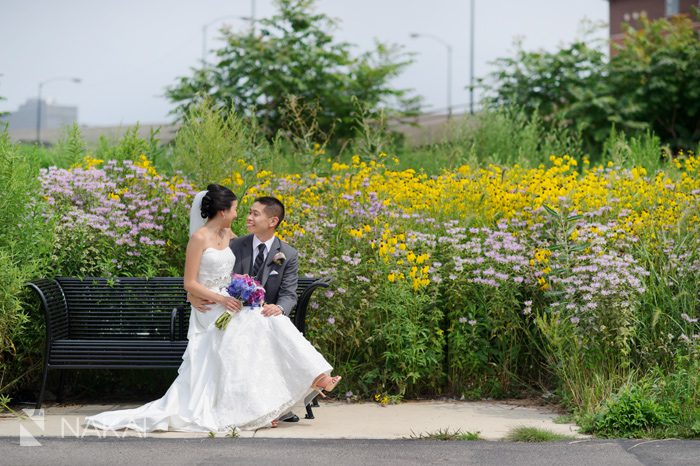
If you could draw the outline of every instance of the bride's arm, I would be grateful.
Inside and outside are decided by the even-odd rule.
[[[240,306],[236,299],[216,293],[210,290],[197,281],[198,272],[200,267],[201,258],[204,251],[206,242],[202,235],[197,232],[191,238],[187,245],[184,278],[184,287],[187,292],[194,296],[216,303],[221,304],[233,311],[237,311]]]

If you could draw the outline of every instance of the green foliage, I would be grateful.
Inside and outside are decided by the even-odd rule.
[[[551,155],[569,155],[580,158],[584,156],[582,142],[577,133],[565,129],[561,122],[551,121],[547,123],[536,109],[532,114],[514,107],[503,107],[491,112],[485,112],[479,115],[475,126],[466,126],[462,139],[468,146],[470,151],[479,164],[492,163],[507,165],[519,164],[524,167],[535,167],[547,161]]]
[[[698,315],[698,296],[700,296],[700,270],[696,267],[681,267],[680,264],[696,264],[700,262],[700,232],[681,223],[677,232],[660,231],[656,233],[661,244],[665,244],[665,255],[655,254],[653,245],[645,243],[639,244],[638,255],[642,264],[650,273],[646,283],[646,291],[640,304],[639,323],[636,333],[637,349],[634,355],[637,364],[646,367],[657,367],[671,371],[676,365],[677,357],[700,358],[700,342],[691,340],[689,336],[695,334],[700,325],[690,317]]]
[[[335,363],[336,371],[344,376],[341,386],[351,380],[353,389],[365,396],[378,392],[394,394],[388,398],[398,399],[439,391],[444,375],[442,371],[444,339],[442,327],[443,311],[425,294],[415,293],[407,282],[388,287],[386,283],[366,282],[363,278],[375,276],[378,270],[389,272],[388,268],[374,259],[372,250],[367,246],[352,251],[353,258],[366,257],[357,264],[351,264],[339,259],[347,245],[329,242],[330,251],[316,254],[320,263],[313,264],[303,263],[301,267],[315,273],[324,268],[333,268],[337,277],[354,277],[350,280],[343,280],[343,288],[323,297],[320,292],[313,298],[308,316],[308,336]],[[295,245],[301,250],[311,251],[320,244],[320,237],[305,236],[299,238]],[[337,291],[343,298],[330,300]]]
[[[187,202],[176,202],[162,193],[160,182],[182,187],[192,175],[201,183],[223,180],[241,194],[254,183],[267,192],[279,193],[290,207],[288,223],[307,229],[306,234],[292,228],[283,234],[302,253],[301,272],[333,277],[332,289],[316,292],[309,311],[307,335],[344,377],[335,394],[355,400],[374,395],[383,404],[413,397],[444,395],[472,398],[520,395],[534,386],[554,391],[591,432],[606,432],[625,411],[617,396],[631,386],[624,409],[641,406],[634,416],[654,421],[636,435],[693,437],[700,435],[700,386],[697,296],[700,292],[700,240],[692,210],[670,228],[651,232],[632,246],[633,257],[650,275],[643,278],[645,292],[625,298],[595,298],[602,308],[595,315],[606,328],[572,324],[570,310],[552,303],[560,300],[562,289],[553,280],[551,293],[542,293],[533,283],[503,282],[496,288],[473,281],[469,264],[457,271],[455,258],[484,260],[480,269],[507,274],[508,269],[488,246],[495,240],[469,229],[455,245],[444,241],[454,239],[451,227],[491,227],[490,233],[503,234],[493,224],[486,224],[478,209],[450,223],[450,204],[461,198],[443,200],[445,208],[434,214],[435,224],[422,226],[416,217],[354,217],[332,203],[383,209],[381,201],[365,190],[358,172],[331,169],[312,127],[303,137],[263,139],[254,121],[216,111],[216,103],[204,102],[192,107],[175,144],[168,148],[131,130],[120,141],[101,141],[97,148],[88,148],[75,126],[61,144],[48,149],[11,144],[6,136],[0,140],[0,292],[0,334],[3,338],[0,356],[0,391],[11,394],[21,387],[34,387],[41,360],[43,318],[22,290],[23,283],[37,276],[98,274],[181,275],[187,234]],[[468,163],[475,170],[491,163],[535,166],[571,146],[579,157],[583,151],[569,132],[547,132],[545,120],[537,114],[506,110],[480,116],[454,129],[459,136],[441,145],[413,150],[405,147],[397,159],[367,152],[394,146],[383,126],[366,118],[363,139],[349,145],[338,161],[393,163],[387,173],[402,168],[425,169],[425,177]],[[37,170],[55,164],[65,169],[78,164],[69,177],[74,181],[81,171],[104,170],[113,156],[115,167],[125,167],[132,158],[150,181],[119,181],[112,193],[123,197],[122,188],[173,209],[159,234],[165,246],[122,248],[86,223],[45,222],[41,214],[53,213],[57,219],[73,204],[67,197],[52,205],[40,195]],[[696,182],[696,171],[674,169],[683,159],[649,161],[663,149],[653,132],[628,135],[614,128],[605,143],[604,157],[623,167],[645,166],[654,177],[656,168],[664,168],[658,179],[660,193]],[[550,214],[534,244],[518,243],[525,246],[522,275],[534,247],[549,247],[555,252],[548,277],[573,278],[572,267],[589,264],[576,259],[588,242],[570,239],[580,217],[544,207]],[[400,239],[418,254],[430,254],[431,282],[426,288],[414,289],[409,280],[392,282],[387,276],[399,270],[398,255],[380,256],[368,239],[380,240],[383,227],[396,233],[405,226],[427,234]],[[174,375],[163,372],[151,385],[141,375],[101,371],[77,377],[84,396],[100,399],[117,378],[131,393],[158,393]],[[100,186],[80,195],[98,207],[112,189]],[[364,238],[352,238],[345,233],[367,222]],[[629,245],[612,241],[605,253],[629,251]],[[347,192],[349,198],[331,198],[325,190]],[[472,175],[455,170],[455,184]],[[460,439],[460,435],[439,431],[433,436]],[[282,182],[276,178],[286,172],[295,174]],[[141,253],[131,264],[127,251]],[[256,177],[265,169],[275,174]],[[333,199],[323,206],[314,201]],[[187,179],[175,175],[178,168]]]
[[[552,420],[556,424],[567,424],[574,423],[575,421],[574,416],[570,414],[565,414],[557,416]]]
[[[163,153],[158,137],[159,129],[151,129],[147,139],[140,137],[140,126],[138,123],[131,127],[127,128],[121,138],[111,142],[102,135],[94,152],[94,156],[99,159],[106,160],[115,160],[119,161],[130,160],[138,160],[141,154],[153,161],[158,162]]]
[[[353,57],[351,44],[335,41],[331,33],[334,23],[328,16],[314,12],[314,0],[277,0],[278,11],[273,17],[259,20],[257,34],[222,31],[227,45],[216,52],[218,62],[213,65],[204,64],[189,77],[181,77],[176,85],[169,88],[166,93],[170,100],[178,104],[177,113],[182,116],[205,95],[212,98],[217,108],[247,116],[255,116],[268,137],[273,137],[280,131],[296,131],[299,119],[317,122],[319,134],[333,135],[336,142],[341,143],[351,138],[356,130],[355,101],[360,101],[375,113],[384,105],[415,106],[416,100],[407,97],[407,91],[389,87],[389,81],[398,75],[410,62],[399,47],[377,43],[376,49]]]
[[[470,432],[472,431],[462,432],[460,428],[453,431],[451,431],[449,427],[445,429],[439,429],[434,432],[420,433],[418,434],[412,433],[408,439],[415,440],[428,440],[451,441],[459,440],[464,441],[472,441],[481,440],[480,432]]]
[[[600,411],[595,417],[593,426],[597,434],[609,437],[646,437],[652,429],[668,426],[675,421],[673,417],[654,397],[649,394],[649,388],[638,385],[623,386],[618,392],[604,403]]]
[[[624,132],[618,131],[613,123],[610,129],[609,137],[604,141],[602,150],[603,160],[608,160],[621,167],[645,167],[649,172],[653,173],[662,168],[665,162],[669,160],[671,155],[668,147],[661,144],[660,138],[650,131],[646,130],[638,135],[627,136]]]
[[[531,324],[521,316],[522,288],[516,284],[502,286],[497,290],[490,286],[471,282],[468,274],[450,268],[447,273],[454,272],[455,279],[448,281],[440,287],[440,304],[450,310],[448,314],[449,325],[447,333],[449,353],[448,358],[449,364],[448,387],[456,395],[471,399],[479,399],[485,397],[502,397],[517,394],[523,387],[518,383],[519,379],[531,379],[536,377],[539,355],[532,352]],[[497,262],[486,259],[485,267],[490,265],[498,272],[505,268]],[[450,264],[453,260],[444,253],[439,255],[438,262]],[[479,237],[478,241],[489,241]]]
[[[543,340],[542,351],[548,362],[547,366],[555,372],[564,389],[564,402],[576,408],[595,406],[609,395],[611,391],[628,372],[631,364],[630,354],[636,322],[634,308],[636,295],[622,287],[618,290],[609,289],[604,293],[593,293],[585,300],[594,306],[595,313],[585,313],[586,308],[573,305],[580,298],[578,288],[568,285],[574,277],[581,276],[586,267],[601,270],[596,262],[582,261],[580,252],[594,248],[602,258],[605,251],[588,242],[576,243],[570,238],[581,215],[568,215],[543,205],[551,220],[547,235],[552,245],[548,249],[557,253],[551,264],[552,272],[550,278],[554,287],[547,293],[554,302],[536,316],[535,322]],[[607,261],[612,261],[615,255],[605,255]]]
[[[507,434],[506,439],[510,441],[519,442],[545,442],[552,441],[571,440],[576,438],[573,436],[565,435],[552,432],[552,431],[535,427],[520,426],[513,429]]]
[[[376,329],[373,340],[380,358],[379,372],[377,381],[372,381],[374,374],[364,377],[366,381],[402,396],[409,395],[414,396],[422,392],[439,390],[442,374],[440,370],[443,354],[443,331],[439,328],[443,316],[441,310],[431,303],[427,302],[425,296],[416,295],[407,287],[400,290],[383,287],[374,306],[374,312],[383,324]]]
[[[142,156],[137,163],[127,160],[120,162],[114,160],[104,163],[100,160],[88,158],[72,170],[53,168],[43,172],[39,177],[42,183],[42,196],[49,202],[45,209],[48,217],[56,222],[50,257],[52,266],[44,272],[48,276],[58,275],[73,276],[147,276],[181,274],[181,260],[172,248],[180,248],[187,238],[188,200],[192,194],[191,186],[176,177],[167,182],[158,174],[149,160]]]
[[[524,110],[511,107],[503,107],[490,111],[486,111],[454,121],[448,128],[443,142],[421,147],[397,147],[396,151],[400,160],[399,165],[401,169],[422,169],[429,174],[438,174],[445,169],[453,169],[465,164],[475,167],[484,167],[491,163],[507,165],[517,164],[526,168],[535,167],[548,162],[550,155],[569,155],[581,161],[586,155],[580,133],[568,130],[562,123],[556,125],[545,122],[539,113],[527,114]]]
[[[591,45],[585,38],[553,53],[543,52],[529,52],[518,47],[515,57],[498,59],[495,63],[497,70],[489,78],[494,82],[486,87],[493,93],[487,101],[489,107],[496,108],[502,107],[521,109],[528,115],[541,115],[543,123],[549,128],[560,128],[564,126],[574,133],[581,133],[585,143],[589,149],[602,142],[607,135],[609,124],[608,116],[616,113],[616,99],[607,93],[605,79],[605,54]]]
[[[644,14],[639,20],[637,29],[627,26],[623,42],[616,49],[616,54],[611,60],[609,66],[609,94],[618,98],[620,108],[626,110],[623,114],[610,119],[619,125],[625,124],[625,121],[634,122],[637,126],[650,129],[673,148],[695,149],[700,139],[700,69],[696,66],[700,59],[700,37],[694,28],[692,17],[678,16],[651,21]]]
[[[488,103],[492,107],[507,106],[522,109],[529,115],[539,113],[550,127],[558,128],[561,121],[573,133],[580,133],[587,150],[594,153],[599,150],[608,136],[611,122],[620,130],[634,135],[651,129],[665,143],[676,149],[694,150],[700,139],[700,72],[695,65],[700,59],[700,39],[693,28],[691,19],[683,16],[651,21],[642,16],[637,30],[628,25],[623,43],[616,49],[616,53],[608,62],[597,46],[584,38],[554,52],[528,52],[519,47],[514,57],[500,59],[495,62],[498,69],[491,76],[491,82],[485,86],[491,93]],[[661,153],[645,155],[658,161]]]
[[[217,110],[212,100],[208,98],[190,107],[174,142],[172,157],[172,167],[184,173],[198,187],[205,189],[208,184],[216,182],[228,185],[242,196],[262,164],[270,160],[267,156],[270,152],[267,141],[259,139],[259,133],[253,123],[249,123],[234,113],[225,114]]]
[[[35,368],[40,347],[35,344],[26,344],[36,338],[37,333],[24,302],[26,295],[24,284],[29,280],[41,274],[46,266],[45,252],[49,246],[51,225],[44,223],[38,203],[38,182],[36,178],[36,170],[27,159],[21,156],[10,141],[7,131],[1,131],[0,136],[0,217],[0,393],[5,393],[10,389],[14,389],[22,380],[28,368]]]

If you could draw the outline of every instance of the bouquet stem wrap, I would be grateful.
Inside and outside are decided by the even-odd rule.
[[[260,283],[248,275],[232,274],[232,280],[226,289],[229,295],[238,300],[242,306],[260,306],[264,303],[265,295],[265,291]],[[220,330],[225,330],[235,312],[227,310],[220,315],[215,322],[215,326]]]

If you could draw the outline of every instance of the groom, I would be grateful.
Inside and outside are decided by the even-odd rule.
[[[266,316],[274,316],[282,314],[288,316],[297,301],[296,291],[298,283],[298,254],[296,250],[275,236],[275,230],[283,220],[285,215],[284,205],[276,197],[264,196],[256,199],[250,209],[246,223],[247,229],[251,234],[231,240],[230,247],[236,257],[233,273],[247,274],[261,282],[265,290],[265,303],[261,313]]]
[[[250,209],[246,222],[249,235],[233,239],[229,245],[236,258],[233,272],[237,274],[246,274],[259,280],[265,289],[265,304],[262,309],[262,314],[269,317],[283,315],[288,316],[297,302],[296,290],[298,283],[298,252],[293,248],[275,236],[275,231],[285,217],[285,208],[281,201],[271,196],[264,196],[256,199]],[[188,300],[200,311],[205,312],[209,305],[214,303],[190,295]],[[291,412],[279,418],[288,422],[296,422],[300,419]]]

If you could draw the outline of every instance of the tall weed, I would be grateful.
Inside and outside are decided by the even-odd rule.
[[[38,183],[34,166],[17,149],[10,141],[8,133],[4,130],[0,135],[0,215],[0,393],[4,394],[21,380],[28,367],[33,367],[39,347],[35,344],[25,344],[34,341],[29,318],[30,309],[23,305],[26,295],[24,285],[30,279],[41,275],[46,265],[46,253],[51,241],[51,224],[45,224],[40,214],[40,205],[38,197]]]

